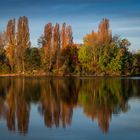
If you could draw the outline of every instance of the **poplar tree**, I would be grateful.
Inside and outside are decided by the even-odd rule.
[[[63,23],[62,28],[61,34],[62,42],[62,49],[66,48],[68,45],[72,45],[73,43],[73,36],[72,29],[70,25],[66,26],[66,23]]]
[[[62,25],[61,38],[62,44],[62,48],[63,50],[66,46],[66,23],[63,23]]]
[[[51,71],[52,67],[52,60],[51,62],[52,56],[52,49],[53,35],[53,28],[52,23],[49,23],[45,25],[44,32],[43,49],[44,48],[45,59],[46,63],[45,61],[47,69],[50,71]]]
[[[15,23],[15,19],[12,19],[8,21],[6,33],[6,45],[7,43],[6,48],[6,55],[8,59],[11,70],[13,73],[15,62],[15,54],[16,42],[16,38]]]
[[[72,45],[73,43],[73,38],[72,27],[70,25],[66,27],[66,47],[68,45]]]
[[[59,25],[57,22],[54,28],[53,41],[54,45],[53,43],[54,51],[54,52],[56,63],[56,67],[58,68],[60,56],[60,47],[61,43],[60,45],[61,42],[60,37],[60,32]]]
[[[17,57],[18,71],[22,71],[24,75],[25,63],[25,57],[24,59],[26,49],[30,47],[30,36],[29,31],[28,18],[24,16],[23,17],[19,17],[18,21],[18,25],[17,38],[17,46],[16,51]]]
[[[98,39],[100,43],[105,44],[110,43],[112,40],[112,32],[109,28],[109,20],[105,18],[100,22],[98,30]]]

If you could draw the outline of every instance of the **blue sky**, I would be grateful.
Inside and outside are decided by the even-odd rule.
[[[73,29],[74,41],[78,43],[82,43],[82,40],[85,34],[89,33],[92,30],[97,30],[99,22],[105,17],[110,19],[110,26],[114,35],[117,34],[124,38],[128,38],[132,44],[130,50],[136,50],[140,49],[140,0],[0,0],[0,31],[4,30],[6,26],[8,20],[15,17],[16,19],[20,16],[28,16],[29,18],[30,29],[31,39],[32,45],[37,46],[37,40],[43,32],[44,25],[49,22],[52,22],[54,25],[56,22],[60,23],[65,22],[71,25]]]

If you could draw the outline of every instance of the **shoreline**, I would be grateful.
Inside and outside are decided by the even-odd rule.
[[[82,77],[80,78],[85,78],[88,77],[86,78],[100,77],[140,77],[140,75],[80,75],[68,74],[62,75],[48,74],[34,74],[30,75],[26,74],[0,74],[0,77],[57,77],[55,78],[59,77],[64,78],[69,77],[78,78]]]

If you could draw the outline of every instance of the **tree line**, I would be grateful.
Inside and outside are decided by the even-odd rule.
[[[51,22],[45,25],[44,29],[44,33],[39,37],[38,42],[38,47],[31,47],[30,37],[29,24],[27,17],[23,16],[18,18],[17,25],[15,19],[9,20],[7,24],[6,30],[0,33],[0,74],[6,73],[31,74],[63,75],[135,75],[140,74],[140,52],[133,53],[129,51],[129,46],[132,44],[126,39],[122,39],[117,35],[113,36],[109,24],[109,20],[105,18],[99,24],[97,32],[92,31],[83,38],[83,44],[78,44],[74,43],[73,38],[72,26],[63,23],[61,27],[57,22],[54,26]]]

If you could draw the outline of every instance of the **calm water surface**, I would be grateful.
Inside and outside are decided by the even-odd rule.
[[[114,140],[129,140],[140,139],[140,77],[122,78],[81,78],[77,79],[63,78],[23,78],[0,78],[0,140],[69,140],[91,140],[95,139]]]

